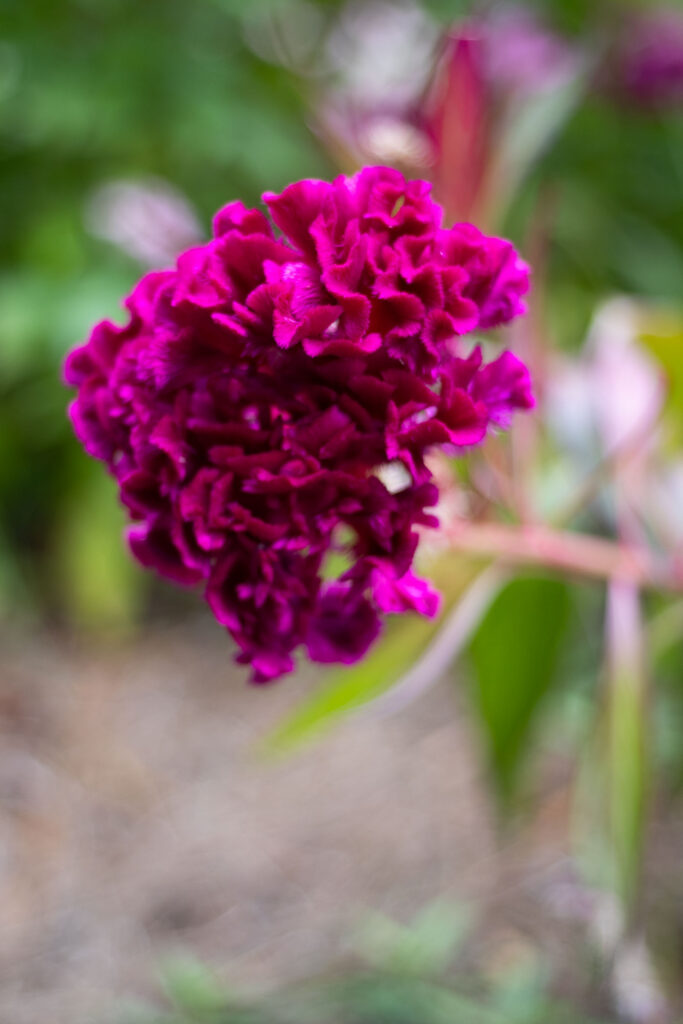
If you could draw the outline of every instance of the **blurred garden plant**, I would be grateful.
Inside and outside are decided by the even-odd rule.
[[[449,28],[435,51],[435,72],[399,104],[357,97],[351,78],[318,107],[317,124],[347,167],[382,151],[408,172],[430,176],[448,222],[472,215],[489,229],[521,222],[536,280],[530,316],[512,327],[518,351],[529,367],[539,399],[538,413],[514,426],[508,442],[495,436],[457,465],[435,453],[429,463],[440,490],[438,537],[425,536],[416,557],[422,573],[440,579],[445,602],[439,624],[421,623],[390,633],[357,669],[331,678],[285,721],[271,742],[285,748],[326,729],[337,717],[373,700],[369,714],[386,714],[404,707],[445,674],[472,677],[472,705],[480,724],[497,793],[507,809],[519,788],[539,714],[568,679],[589,679],[594,688],[583,736],[577,839],[587,876],[618,895],[621,909],[607,947],[613,961],[614,998],[628,1019],[659,1020],[667,1014],[659,995],[649,996],[639,1008],[622,985],[639,956],[648,974],[647,954],[639,939],[643,919],[642,856],[653,776],[661,746],[656,724],[664,705],[680,716],[683,663],[683,558],[680,507],[673,495],[681,479],[681,380],[683,333],[672,269],[683,272],[680,245],[669,245],[667,232],[683,229],[674,192],[681,179],[681,15],[674,10],[630,11],[617,23],[605,8],[589,42],[571,41],[545,26],[531,9],[494,5]],[[618,273],[586,309],[585,344],[568,343],[567,321],[556,326],[558,266],[580,232],[565,221],[563,187],[571,194],[576,185],[563,166],[569,138],[588,137],[627,116],[628,126],[667,140],[668,175],[662,177],[661,209],[674,216],[662,230],[644,230],[637,198],[619,234],[632,256],[614,259],[623,270],[622,285],[642,298],[614,295]],[[641,161],[617,183],[604,172],[606,209],[632,187],[642,197],[649,170]],[[672,760],[679,779],[683,760],[679,741]],[[579,276],[596,262],[582,250]],[[656,282],[646,254],[665,268]],[[360,35],[365,14],[352,7]],[[665,683],[675,663],[673,692]],[[594,232],[597,251],[605,242]]]
[[[579,1024],[599,1024],[592,1018],[574,1010],[549,994],[545,966],[539,951],[522,947],[510,948],[497,965],[492,957],[474,967],[467,957],[467,946],[474,935],[463,909],[440,903],[425,907],[407,926],[378,914],[365,919],[354,944],[354,959],[332,974],[305,979],[273,993],[243,993],[218,982],[214,975],[198,961],[179,957],[168,963],[162,975],[168,1008],[156,1011],[149,1007],[132,1007],[121,1014],[120,1024],[331,1024],[342,1021],[360,1024]]]
[[[350,5],[346,17],[332,34],[330,45],[333,56],[340,52],[348,59],[339,63],[338,74],[316,116],[321,134],[346,166],[374,160],[386,161],[431,179],[449,222],[464,219],[490,225],[504,212],[523,179],[579,100],[591,62],[588,55],[548,28],[529,8],[501,4],[453,25],[437,40],[433,24],[417,6],[381,4]],[[389,33],[400,53],[385,67],[375,59]]]
[[[382,715],[403,707],[443,676],[471,680],[472,703],[501,805],[510,808],[525,782],[534,733],[568,690],[584,700],[580,846],[593,879],[618,891],[623,911],[611,953],[642,929],[642,846],[654,777],[672,792],[683,782],[679,721],[683,721],[683,526],[683,323],[680,306],[683,269],[681,13],[673,9],[557,0],[534,8],[469,4],[455,23],[452,5],[301,3],[170,5],[163,27],[144,5],[66,3],[51,9],[33,0],[10,6],[8,38],[0,45],[3,161],[0,200],[6,237],[1,266],[0,595],[8,612],[48,589],[64,618],[89,625],[136,620],[140,582],[120,553],[121,516],[104,474],[91,470],[67,439],[57,367],[66,349],[98,315],[112,314],[139,269],[197,241],[189,195],[204,219],[228,194],[248,197],[301,178],[331,178],[335,164],[352,176],[365,164],[391,165],[409,180],[430,180],[448,232],[453,222],[473,219],[489,237],[512,237],[534,270],[530,313],[507,329],[517,356],[532,374],[538,406],[505,436],[482,434],[482,419],[495,423],[491,366],[520,366],[497,357],[479,296],[469,294],[468,346],[483,353],[466,388],[426,392],[443,368],[446,338],[435,330],[433,363],[415,351],[410,384],[390,373],[389,330],[423,336],[428,312],[454,314],[427,280],[415,231],[397,230],[414,209],[434,209],[421,193],[358,236],[390,234],[392,255],[374,254],[373,293],[336,294],[354,270],[353,242],[328,224],[314,241],[309,216],[322,184],[295,204],[301,222],[284,229],[292,244],[271,237],[262,214],[234,206],[212,240],[136,291],[128,327],[104,327],[69,372],[83,389],[85,367],[97,383],[83,409],[95,435],[100,417],[119,416],[120,444],[97,451],[126,482],[128,506],[144,525],[134,541],[142,558],[190,580],[209,580],[211,604],[263,679],[289,669],[291,652],[300,641],[321,661],[361,659],[355,667],[331,674],[280,728],[272,743],[283,748],[323,731],[359,705]],[[275,367],[250,354],[248,386],[264,377],[263,390],[220,396],[237,414],[201,415],[201,456],[218,449],[220,479],[235,473],[241,497],[225,525],[212,473],[179,502],[189,452],[176,429],[191,413],[181,404],[160,416],[149,394],[181,395],[196,354],[208,379],[221,355],[232,360],[256,321],[275,332],[270,352],[297,373],[274,378]],[[299,404],[321,415],[326,402],[338,409],[297,454],[306,473],[311,457],[330,471],[365,413],[360,461],[365,493],[344,496],[328,524],[278,496],[282,464],[264,464],[265,436],[251,453],[238,451],[274,412],[300,429]],[[436,438],[440,444],[483,442],[464,459],[439,451],[428,434],[477,405],[483,375],[485,412],[469,434]],[[238,311],[221,309],[204,256],[222,246],[234,250]],[[215,552],[239,519],[241,535],[258,530],[258,584],[248,557],[219,564]],[[407,474],[381,466],[386,425],[399,455],[400,408],[413,433]],[[435,610],[431,589],[412,580],[432,580],[442,596],[440,617],[403,616],[376,641],[379,611]],[[336,262],[323,263],[321,245],[349,257],[321,303],[317,285]],[[211,329],[188,363],[187,308]],[[301,527],[282,580],[276,550],[296,519]],[[343,325],[362,322],[352,353],[331,350]],[[349,563],[341,523],[356,529],[355,569]],[[320,383],[301,367],[334,366],[341,374]],[[467,270],[467,259],[450,254],[438,271]],[[439,531],[425,525],[437,485]],[[468,358],[462,350],[447,359],[451,375]],[[394,548],[375,565],[377,537]],[[524,385],[508,406],[529,405],[525,376]],[[146,357],[118,360],[119,344]],[[61,43],[57,68],[47,58],[57,37]],[[344,369],[357,360],[361,388]],[[407,287],[395,287],[395,258]],[[272,638],[262,607],[279,625]],[[328,152],[314,143],[306,116]],[[93,90],[92,66],[104,69]]]
[[[305,105],[291,73],[264,64],[245,44],[247,5],[240,3],[193,4],[168,0],[163,26],[149,7],[127,0],[105,3],[4,2],[0,30],[0,218],[3,235],[0,276],[0,611],[3,617],[62,624],[95,636],[135,629],[150,604],[146,577],[121,555],[120,538],[124,518],[108,480],[76,451],[64,415],[60,368],[66,350],[99,315],[115,315],[120,298],[140,274],[140,265],[167,265],[180,250],[205,236],[207,219],[227,193],[257,198],[260,192],[308,174],[326,175],[330,167],[305,125]]]
[[[432,619],[438,610],[438,594],[411,570],[420,527],[436,527],[439,521],[425,510],[439,500],[426,457],[439,448],[456,455],[481,443],[493,428],[507,426],[514,412],[534,405],[527,369],[510,351],[484,365],[480,347],[468,345],[462,336],[509,322],[523,310],[522,298],[529,288],[528,269],[510,244],[463,223],[444,230],[441,208],[429,198],[429,184],[376,166],[332,183],[308,179],[264,197],[279,237],[263,213],[234,201],[215,215],[213,241],[180,254],[174,270],[149,273],[126,301],[130,320],[121,328],[105,320],[95,327],[87,344],[69,354],[66,381],[79,389],[70,411],[76,433],[89,454],[105,462],[136,525],[128,534],[132,552],[142,564],[183,585],[203,584],[208,605],[239,646],[238,661],[251,665],[253,682],[266,682],[292,670],[294,650],[303,644],[313,661],[353,663],[363,657],[381,629],[379,614],[415,611]],[[382,479],[382,468],[394,467],[403,481],[390,489]],[[349,565],[336,575],[329,568],[333,553]]]

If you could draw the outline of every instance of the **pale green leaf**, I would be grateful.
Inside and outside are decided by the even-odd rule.
[[[406,614],[389,620],[384,636],[363,660],[353,667],[332,672],[276,729],[266,741],[265,748],[273,752],[289,750],[327,731],[340,719],[390,689],[410,667],[439,631],[445,615],[454,605],[480,569],[480,565],[462,556],[450,553],[441,557],[431,575],[443,595],[442,613],[436,621]]]
[[[530,731],[542,702],[554,683],[563,638],[568,625],[570,601],[567,584],[559,580],[541,577],[524,577],[509,583],[493,603],[473,638],[471,652],[474,674],[474,704],[487,747],[493,776],[500,796],[506,800],[513,794],[521,761],[529,741]]]

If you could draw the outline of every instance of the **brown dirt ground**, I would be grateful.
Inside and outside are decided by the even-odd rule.
[[[474,740],[464,712],[447,687],[437,687],[409,709],[390,718],[361,713],[324,740],[280,761],[258,756],[258,741],[315,681],[300,677],[271,688],[248,688],[233,666],[223,633],[203,622],[188,629],[154,627],[142,641],[87,647],[43,634],[4,633],[0,682],[0,1023],[5,1024],[100,1024],[121,995],[153,993],[158,962],[179,947],[222,967],[241,982],[271,984],[316,972],[344,953],[351,929],[369,907],[405,919],[436,897],[475,902],[488,922],[485,940],[491,950],[529,945],[565,957],[566,928],[554,920],[572,876],[567,850],[566,767],[553,765],[533,821],[499,844]],[[579,959],[564,972],[583,969]]]

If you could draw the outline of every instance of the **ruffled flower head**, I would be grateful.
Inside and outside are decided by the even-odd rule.
[[[527,368],[509,351],[485,365],[480,350],[459,340],[468,332],[505,323],[523,311],[522,297],[528,288],[528,269],[508,242],[484,236],[470,224],[441,228],[442,212],[423,181],[407,181],[395,170],[377,167],[331,182],[305,180],[264,198],[278,233],[263,212],[233,202],[216,214],[213,239],[180,255],[174,269],[147,274],[125,302],[130,317],[123,327],[104,320],[66,360],[66,381],[79,390],[70,411],[75,431],[89,454],[107,463],[131,517],[130,546],[139,562],[182,584],[201,584],[213,613],[232,635],[256,683],[273,679],[293,669],[293,651],[302,644],[315,661],[350,663],[361,658],[380,631],[382,613],[437,614],[438,595],[411,571],[420,528],[438,524],[429,510],[439,497],[424,456],[437,445],[455,454],[482,441],[491,426],[506,427],[513,412],[533,405]],[[403,484],[391,490],[382,482],[380,468],[394,461],[405,467]],[[343,556],[343,570],[330,579]]]

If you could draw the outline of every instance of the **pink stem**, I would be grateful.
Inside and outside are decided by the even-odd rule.
[[[629,582],[641,587],[683,592],[683,564],[679,561],[658,559],[645,549],[589,535],[556,530],[537,524],[513,526],[497,523],[476,523],[461,521],[446,525],[442,528],[452,548],[472,554],[495,557],[506,563],[518,565],[537,565],[581,576],[606,580],[613,579]]]

